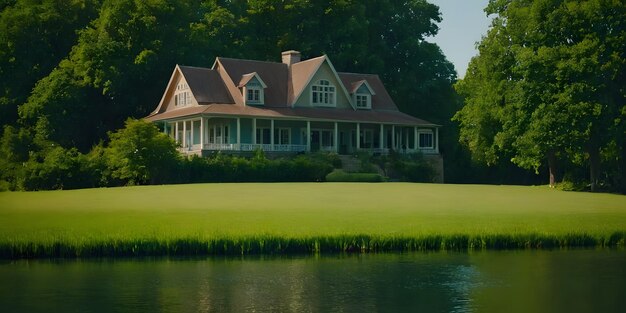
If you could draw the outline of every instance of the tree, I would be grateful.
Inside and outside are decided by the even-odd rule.
[[[624,121],[620,111],[625,95],[623,88],[626,44],[625,37],[626,6],[622,1],[600,0],[576,1],[564,0],[492,0],[485,11],[490,14],[497,14],[487,35],[479,45],[479,55],[472,59],[466,78],[455,86],[467,103],[454,117],[461,125],[461,142],[467,145],[476,157],[490,163],[498,162],[501,158],[509,159],[519,166],[537,171],[543,164],[548,163],[551,186],[556,182],[557,160],[581,165],[585,162],[589,163],[591,189],[595,191],[598,180],[601,152],[610,145],[623,148]]]
[[[180,157],[176,143],[167,135],[159,131],[154,124],[140,120],[128,119],[125,123],[125,127],[115,132],[109,133],[110,142],[104,153],[112,177],[126,182],[131,185],[140,184],[154,184],[167,182]]]
[[[93,19],[100,1],[96,0],[18,0],[0,2],[0,128],[7,124],[15,124],[17,117],[17,107],[25,101],[37,81],[49,74],[56,65],[65,57],[76,42],[77,35],[76,31],[86,25]]]

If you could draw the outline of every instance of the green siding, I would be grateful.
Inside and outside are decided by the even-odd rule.
[[[332,84],[335,86],[336,92],[336,108],[352,108],[349,100],[346,96],[342,89],[341,84],[335,77],[332,70],[330,66],[326,61],[320,67],[313,77],[309,83],[304,89],[298,100],[295,104],[296,107],[312,107],[311,102],[311,85],[322,79],[328,80]]]

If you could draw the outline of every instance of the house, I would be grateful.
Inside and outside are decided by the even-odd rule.
[[[282,52],[282,63],[217,57],[211,69],[176,65],[158,107],[145,119],[162,125],[164,131],[181,144],[181,153],[205,155],[217,151],[239,153],[261,149],[270,154],[318,151],[332,151],[342,154],[351,154],[359,151],[386,154],[392,149],[401,153],[413,153],[417,152],[440,159],[438,125],[400,112],[377,75],[337,72],[327,55],[302,61],[299,51]]]

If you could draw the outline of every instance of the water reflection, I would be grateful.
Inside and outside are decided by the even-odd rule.
[[[0,311],[7,312],[223,312],[396,312],[400,311],[455,312],[621,312],[621,296],[626,293],[626,251],[584,250],[579,251],[529,251],[454,253],[447,252],[399,254],[224,258],[190,259],[157,259],[20,261],[0,263]]]

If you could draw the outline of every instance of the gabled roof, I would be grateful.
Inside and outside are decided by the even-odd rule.
[[[264,83],[267,87],[264,93],[266,106],[281,107],[287,107],[287,93],[288,69],[286,64],[273,62],[267,62],[250,60],[234,59],[218,57],[215,63],[219,63],[230,78],[232,82],[238,85],[241,81],[244,75],[256,72],[258,76],[262,77]],[[237,96],[241,97],[241,93]]]
[[[212,103],[235,103],[219,75],[215,70],[205,68],[182,66],[179,67],[188,84],[193,95],[198,103],[203,103],[207,104]]]
[[[237,87],[240,88],[244,87],[248,82],[254,78],[256,78],[262,86],[263,88],[267,88],[267,86],[264,82],[255,71],[251,73],[242,75],[242,77]]]
[[[321,57],[314,58],[296,63],[292,65],[289,69],[290,86],[288,102],[291,105],[296,102],[296,101],[310,81],[314,75],[324,62],[324,56],[319,56]]]
[[[406,125],[437,127],[436,125],[400,112],[385,88],[378,75],[337,72],[326,55],[295,63],[290,66],[282,63],[235,59],[217,57],[212,69],[183,66],[176,66],[159,106],[147,119],[153,121],[178,119],[187,116],[204,114],[271,117],[297,119],[330,120],[381,123],[396,123]],[[346,109],[338,108],[292,107],[325,61],[339,83],[338,88],[344,92],[353,107]],[[173,93],[176,75],[182,75],[199,105],[190,107],[178,108],[164,112],[163,102]],[[257,108],[244,105],[241,88],[256,77],[264,88],[265,103],[264,108]],[[370,110],[356,110],[349,94],[355,92],[365,84],[372,94]]]
[[[371,110],[391,110],[398,111],[397,107],[390,96],[387,92],[383,84],[378,75],[371,74],[349,73],[345,73],[339,72],[338,74],[342,81],[344,85],[348,86],[352,86],[352,84],[365,80],[369,86],[377,96],[371,97]]]
[[[342,82],[332,63],[326,55],[320,57],[308,60],[309,61],[314,61],[304,67],[300,67],[293,70],[291,72],[290,78],[293,83],[293,98],[290,102],[292,106],[297,102],[303,91],[310,83],[315,73],[317,72],[324,62],[327,62],[335,78],[338,82]],[[344,84],[342,83],[339,87],[343,92],[353,109],[356,109]],[[308,61],[303,62],[296,63],[291,66],[292,69],[297,65]]]
[[[366,80],[362,80],[351,83],[351,85],[349,91],[352,95],[353,94],[362,86],[365,85],[366,87],[369,91],[371,95],[376,95],[375,91],[373,89]]]
[[[190,91],[198,103],[202,104],[215,103],[235,103],[226,89],[222,80],[217,72],[213,70],[205,68],[181,66],[177,65],[174,70],[167,85],[164,93],[157,107],[150,115],[153,115],[161,112],[165,110],[164,103],[167,97],[169,91],[173,90],[173,86],[176,75],[181,75],[190,87]]]

